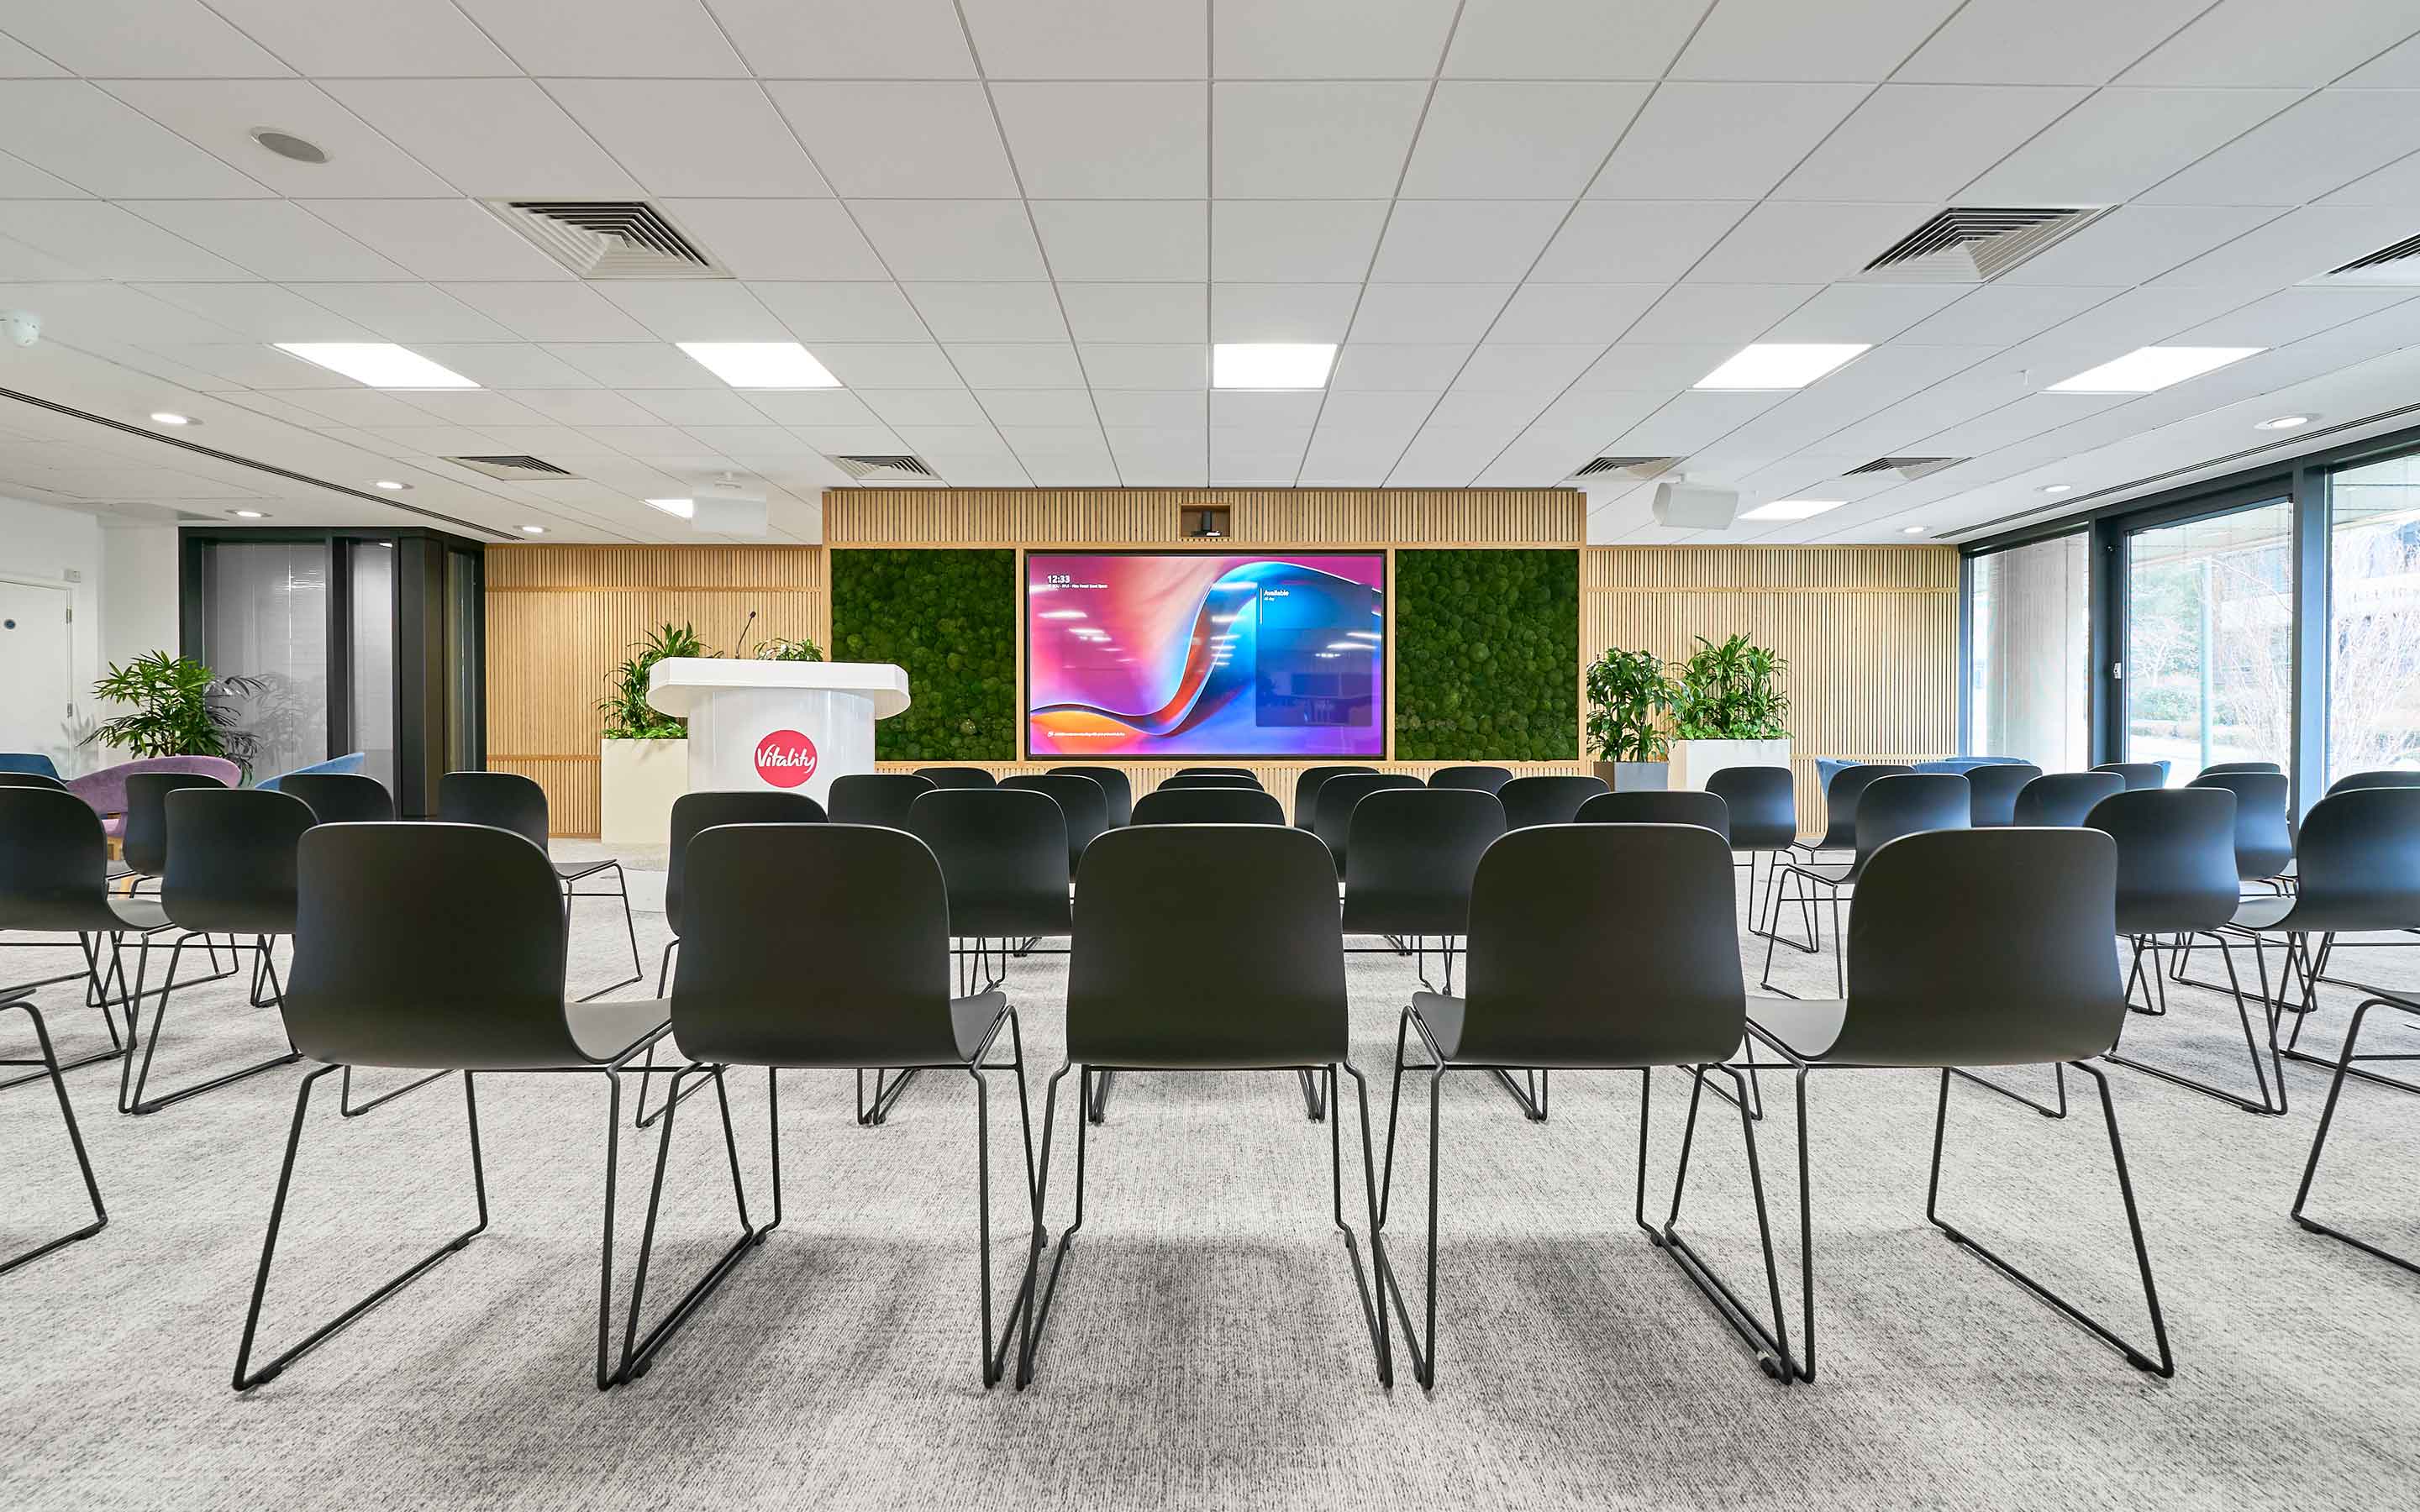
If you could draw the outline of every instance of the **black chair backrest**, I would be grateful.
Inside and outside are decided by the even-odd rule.
[[[2129,791],[2103,799],[2091,810],[2086,826],[2111,835],[2118,846],[2116,922],[2118,933],[2131,935],[2211,932],[2233,918],[2241,899],[2235,847],[2236,798],[2225,786],[2191,786]]]
[[[110,907],[104,879],[107,867],[106,841],[100,815],[83,800],[62,787],[0,785],[0,929],[89,932],[122,928]]]
[[[2127,790],[2119,774],[2097,771],[2049,774],[2030,779],[2020,791],[2012,808],[2012,825],[2024,827],[2081,827],[2093,807],[2108,796]]]
[[[531,778],[515,773],[488,771],[458,771],[442,774],[439,789],[439,819],[444,823],[476,825],[509,830],[531,841],[543,853],[548,850],[550,836],[548,801],[542,788]]]
[[[1506,831],[1502,806],[1493,794],[1475,788],[1413,788],[1373,792],[1355,804],[1349,818],[1342,911],[1343,926],[1348,933],[1419,936],[1467,934],[1472,880],[1483,854]]]
[[[1852,1063],[1916,1066],[2026,1064],[2086,1058],[2113,1046],[2126,1011],[2115,948],[2118,843],[2097,830],[2008,827],[1904,835],[1877,853],[1866,868],[1850,918],[1846,1019],[1826,1058]]]
[[[1178,790],[1217,787],[1258,789],[1262,786],[1256,779],[1248,774],[1236,773],[1196,772],[1176,775],[1160,782],[1157,789]]]
[[[1743,765],[1718,769],[1708,777],[1706,790],[1725,800],[1732,847],[1742,850],[1780,850],[1792,845],[1797,839],[1794,775],[1788,767]]]
[[[1508,830],[1545,825],[1569,824],[1583,803],[1610,790],[1603,779],[1592,776],[1535,776],[1515,778],[1499,789],[1497,795],[1505,809]]]
[[[2027,783],[2043,775],[2040,768],[2027,764],[1986,764],[1968,769],[1963,775],[1969,786],[1972,827],[2003,827],[2015,824],[2014,810],[2018,796]]]
[[[1091,778],[1045,774],[1014,776],[1000,784],[1005,788],[1045,793],[1060,804],[1067,827],[1067,874],[1072,879],[1089,844],[1109,828],[1106,791]]]
[[[1903,836],[1937,830],[1963,830],[1971,827],[1971,800],[1963,775],[1933,773],[1890,775],[1868,784],[1858,798],[1855,852],[1849,875],[1861,876],[1872,856],[1885,844]]]
[[[2165,786],[2170,764],[2165,761],[2101,764],[2093,767],[2094,771],[2115,773],[2123,779],[2127,791],[2137,791]]]
[[[1743,1034],[1745,1002],[1736,932],[1732,856],[1727,844],[1702,825],[1586,824],[1511,831],[1490,847],[1477,871],[1470,915],[1466,1016],[1457,1058],[1499,1066],[1621,1066],[1709,1062],[1730,1057]]]
[[[729,824],[826,823],[828,815],[820,803],[803,793],[771,790],[696,791],[677,796],[670,810],[664,891],[664,912],[668,927],[675,937],[682,935],[687,851],[691,839],[706,829]]]
[[[392,795],[377,779],[359,773],[295,773],[279,779],[278,789],[306,803],[318,823],[366,823],[394,822],[397,817]]]
[[[434,1069],[507,1070],[587,1064],[568,1031],[564,1002],[566,939],[561,884],[545,851],[505,826],[438,822],[313,825],[300,839],[295,952],[283,1000],[284,1026],[295,1048],[312,1058],[336,1063]]]
[[[1179,778],[1212,776],[1240,777],[1252,779],[1258,786],[1258,779],[1251,769],[1236,766],[1189,766],[1179,769],[1173,776]]]
[[[1431,773],[1428,779],[1429,787],[1445,789],[1475,789],[1494,795],[1514,777],[1510,769],[1498,765],[1470,764],[1442,767]]]
[[[0,770],[0,787],[13,786],[45,788],[64,792],[69,791],[64,781],[54,777],[40,773]]]
[[[2328,795],[2366,789],[2420,787],[2420,770],[2383,769],[2349,774],[2336,779],[2328,790]]]
[[[1824,850],[1854,849],[1855,842],[1857,808],[1865,789],[1884,777],[1914,774],[1915,768],[1903,764],[1870,763],[1843,767],[1834,773],[1826,785],[1824,798],[1826,826],[1818,847]]]
[[[2283,774],[2284,767],[2278,763],[2263,761],[2216,762],[2201,768],[2200,776],[2245,774]]]
[[[1329,778],[1345,775],[1370,775],[1374,769],[1365,765],[1331,764],[1306,767],[1298,773],[1295,786],[1293,810],[1295,828],[1311,829],[1315,826],[1318,791]]]
[[[991,788],[997,786],[997,779],[992,773],[981,768],[959,766],[927,766],[915,769],[914,775],[921,776],[939,789]]]
[[[1343,874],[1352,811],[1360,800],[1375,792],[1423,787],[1419,778],[1400,773],[1356,773],[1334,776],[1318,789],[1318,807],[1313,825],[1313,833],[1327,845],[1335,859],[1337,876]]]
[[[869,825],[905,830],[910,807],[917,798],[938,789],[930,779],[913,773],[857,773],[835,778],[829,791],[827,807],[830,823]]]
[[[166,797],[175,791],[202,787],[225,788],[225,784],[204,773],[136,773],[126,778],[126,808],[121,836],[121,855],[128,868],[146,875],[162,875],[166,870],[169,844],[165,810]]]
[[[2313,806],[2301,824],[2296,856],[2297,893],[2286,927],[2309,933],[2388,931],[2420,927],[2420,787],[2397,786],[2357,789],[2331,794]]]
[[[1100,764],[1050,767],[1047,775],[1071,775],[1087,777],[1103,787],[1108,808],[1110,827],[1120,827],[1131,822],[1133,804],[1132,784],[1127,773],[1115,767]]]
[[[916,835],[884,826],[828,824],[821,825],[725,825],[704,832],[692,842],[690,862],[690,919],[675,975],[670,1010],[675,1036],[685,1053],[703,1060],[753,1065],[834,1067],[942,1065],[961,1061],[951,1023],[950,934],[954,928],[941,865]],[[939,796],[987,798],[997,795],[961,791],[920,796],[919,807]],[[781,890],[763,887],[768,875],[787,879]]]
[[[2289,779],[2279,771],[2216,772],[2208,768],[2187,787],[2224,789],[2235,796],[2234,852],[2238,881],[2252,882],[2280,875],[2294,858],[2294,832],[2289,817]]]
[[[1284,826],[1256,825],[1140,825],[1106,834],[1087,855],[1077,886],[1066,1013],[1067,1057],[1090,1065],[1147,1068],[1222,1067],[1241,1069],[1326,1064],[1345,1058],[1349,1043],[1346,991],[1334,867],[1315,837]]]
[[[1690,825],[1713,830],[1723,838],[1727,847],[1732,843],[1727,802],[1714,793],[1692,790],[1650,790],[1602,793],[1584,801],[1574,819],[1578,824]]]
[[[1135,825],[1200,824],[1285,824],[1283,810],[1276,796],[1259,789],[1237,786],[1198,786],[1173,787],[1164,784],[1136,803],[1129,820]]]
[[[910,810],[907,827],[931,850],[942,872],[953,933],[967,937],[1063,935],[1070,930],[1067,827],[1064,814],[1048,794],[1004,787],[995,791],[943,791],[918,796]]]
[[[167,796],[168,857],[160,896],[168,919],[186,930],[250,934],[290,934],[296,927],[298,845],[302,834],[318,822],[303,800],[278,790],[230,789],[212,784],[209,790],[185,788]]]

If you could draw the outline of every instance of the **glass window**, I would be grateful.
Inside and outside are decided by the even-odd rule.
[[[2126,760],[2170,762],[2170,784],[2185,783],[2213,761],[2265,760],[2286,764],[2290,758],[2293,689],[2291,503],[2282,500],[2242,510],[2136,532],[2130,538],[2122,680]]]
[[[2420,455],[2343,470],[2330,480],[2331,551],[2328,780],[2357,771],[2420,767]]]
[[[2089,537],[2084,532],[1975,558],[1971,566],[1969,613],[1970,660],[1968,754],[2016,756],[2050,771],[2081,769],[2090,764]]]
[[[365,753],[365,771],[393,792],[396,781],[394,595],[396,550],[389,543],[360,541],[348,545],[350,631],[349,689],[352,746]]]
[[[325,760],[328,752],[328,632],[329,549],[323,541],[291,543],[212,543],[204,560],[205,660],[219,675],[248,675],[263,684],[256,695],[229,701],[237,725],[256,738],[250,777],[256,780]]]

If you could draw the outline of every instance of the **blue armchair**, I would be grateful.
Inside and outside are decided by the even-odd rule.
[[[328,773],[342,774],[358,774],[363,771],[365,761],[365,752],[357,750],[321,763],[316,764],[271,778],[258,783],[258,789],[276,791],[285,778],[297,775]]]

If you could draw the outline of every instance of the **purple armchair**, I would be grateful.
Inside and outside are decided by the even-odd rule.
[[[234,761],[213,756],[173,756],[137,760],[103,768],[68,781],[67,788],[101,816],[105,834],[122,839],[127,804],[126,779],[142,773],[194,773],[209,777],[231,788],[240,780],[240,768]]]

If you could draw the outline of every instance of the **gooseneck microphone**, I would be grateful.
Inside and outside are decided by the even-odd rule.
[[[752,609],[745,623],[736,646],[735,655],[743,658],[748,656],[746,637],[759,612]]]

